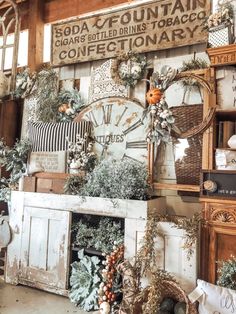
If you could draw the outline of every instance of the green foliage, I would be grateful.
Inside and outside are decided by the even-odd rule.
[[[31,144],[28,140],[24,140],[18,141],[17,139],[17,141],[11,150],[10,148],[6,153],[6,160],[4,164],[2,164],[6,166],[6,170],[10,172],[10,182],[13,184],[17,183],[18,181],[23,175],[26,171],[26,170],[28,155],[31,149]]]
[[[181,72],[189,71],[206,68],[210,66],[209,63],[205,60],[201,58],[197,57],[196,58],[194,53],[194,57],[190,60],[186,61],[184,61],[181,68],[180,69]],[[199,84],[195,79],[189,78],[184,78],[186,79],[182,79],[181,82],[184,85],[182,86],[187,86],[191,87],[192,86],[199,86]]]
[[[183,71],[189,71],[199,69],[203,69],[209,67],[209,65],[206,60],[205,60],[201,58],[195,58],[195,57],[190,60],[186,61],[184,61],[182,66],[180,70]]]
[[[37,74],[36,85],[34,92],[35,96],[37,97],[38,107],[38,117],[40,121],[45,122],[54,122],[56,119],[58,102],[57,101],[58,79],[58,75],[56,71],[54,69],[50,68],[44,68]]]
[[[76,245],[88,248],[92,247],[106,254],[112,252],[114,244],[115,243],[119,244],[124,242],[124,237],[120,222],[113,221],[115,220],[107,217],[105,218],[101,218],[97,227],[92,225],[86,217],[77,222],[73,227],[73,231],[75,235],[74,245]]]
[[[218,270],[219,275],[220,275],[218,280],[217,283],[220,286],[236,290],[236,257],[232,256],[230,259],[223,261],[219,262],[221,265],[219,269]]]
[[[73,120],[78,112],[82,110],[80,109],[85,105],[82,101],[81,95],[77,89],[73,89],[71,90],[63,90],[59,93],[57,98],[58,106],[60,106],[64,104],[66,104],[70,107],[64,111],[58,110],[57,115],[57,121],[62,122],[68,122]]]
[[[0,140],[0,167],[5,167],[5,169],[11,173],[9,179],[1,178],[0,185],[0,200],[7,201],[9,200],[10,193],[10,189],[16,187],[19,180],[23,175],[26,171],[28,155],[31,149],[31,143],[26,140],[17,141],[12,148],[7,147],[3,140]]]
[[[66,180],[64,187],[64,192],[67,194],[72,195],[76,195],[80,194],[80,192],[84,184],[85,184],[85,180],[84,176],[76,176],[70,175]]]
[[[16,85],[15,89],[13,93],[13,97],[17,99],[26,97],[29,93],[35,82],[34,77],[32,77],[31,78],[28,67],[16,74]]]
[[[102,160],[100,164],[97,165],[91,173],[87,175],[87,181],[81,191],[81,195],[86,196],[99,197],[110,198],[129,199],[133,199],[142,200],[147,199],[148,195],[148,187],[147,181],[148,177],[148,173],[145,165],[131,160],[126,159],[118,161],[111,159],[106,160]]]
[[[90,257],[84,255],[84,251],[82,249],[78,254],[80,261],[72,263],[72,270],[70,280],[71,289],[69,293],[69,297],[72,302],[86,311],[89,311],[94,309],[97,310],[98,308],[98,293],[100,282],[101,284],[100,265],[99,266],[100,261],[99,258],[95,256]]]
[[[0,142],[0,166],[5,166],[6,170],[10,172],[10,183],[13,184],[17,183],[21,176],[26,172],[26,168],[28,155],[31,149],[31,143],[27,140],[16,141],[15,145],[11,148],[7,147],[4,143],[2,139]]]
[[[1,178],[0,179],[0,201],[7,202],[10,200],[10,193],[11,189],[10,188],[10,184],[9,180],[3,177]]]

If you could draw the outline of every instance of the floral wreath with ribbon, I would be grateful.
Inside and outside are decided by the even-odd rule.
[[[150,85],[150,89],[146,95],[146,99],[149,105],[147,109],[143,112],[143,118],[149,115],[150,117],[150,126],[147,135],[147,143],[155,143],[158,145],[162,142],[168,142],[171,140],[171,136],[178,138],[187,138],[203,132],[208,128],[214,116],[215,108],[214,106],[209,109],[207,115],[199,125],[193,127],[189,130],[182,132],[174,125],[175,119],[173,115],[166,102],[164,93],[171,85],[180,80],[183,80],[187,78],[196,80],[203,87],[207,89],[208,93],[211,93],[211,88],[208,82],[203,78],[193,73],[180,73],[175,69],[174,69],[169,66],[163,66],[160,72],[154,72],[151,77],[149,81]]]

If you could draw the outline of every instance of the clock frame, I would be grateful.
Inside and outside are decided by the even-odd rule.
[[[116,159],[121,159],[125,158],[147,163],[148,155],[148,146],[146,138],[148,127],[147,117],[143,119],[143,105],[137,101],[122,97],[108,97],[97,100],[84,109],[75,119],[76,122],[83,120],[91,121],[93,126],[93,136],[95,140],[94,147],[95,153],[103,158],[112,157]]]

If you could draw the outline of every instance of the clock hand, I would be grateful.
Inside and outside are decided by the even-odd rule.
[[[100,142],[95,138],[93,138],[94,142],[98,143],[99,144],[103,147],[101,154],[101,157],[104,157],[106,152],[107,152],[108,147],[109,145],[109,141],[107,141],[103,144]]]

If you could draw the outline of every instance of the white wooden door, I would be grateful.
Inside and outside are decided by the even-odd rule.
[[[165,222],[160,222],[158,225],[159,236],[155,240],[155,246],[157,250],[157,263],[158,267],[167,271],[171,273],[176,278],[180,285],[186,292],[190,292],[194,289],[196,285],[197,275],[197,252],[196,247],[193,247],[193,253],[189,260],[187,257],[187,251],[183,248],[185,241],[185,231],[182,229],[176,229],[173,223]],[[140,245],[142,239],[144,235],[144,232],[139,232],[137,235],[137,250]]]
[[[19,282],[27,284],[32,286],[59,293],[68,288],[68,279],[70,254],[69,250],[70,244],[70,232],[71,214],[69,211],[55,210],[44,208],[28,207],[24,207],[24,213],[22,233],[21,255],[19,277]]]

